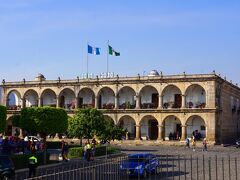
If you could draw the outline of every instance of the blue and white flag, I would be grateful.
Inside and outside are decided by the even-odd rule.
[[[100,48],[90,46],[89,44],[88,47],[88,52],[89,54],[100,55]]]

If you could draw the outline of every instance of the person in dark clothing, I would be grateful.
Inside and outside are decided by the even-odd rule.
[[[33,177],[37,176],[36,175],[37,162],[38,164],[37,159],[33,154],[28,160],[29,174],[28,178],[31,178],[33,174]]]

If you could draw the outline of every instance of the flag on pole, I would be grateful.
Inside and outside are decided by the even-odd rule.
[[[89,44],[88,47],[88,52],[89,54],[100,55],[100,48],[90,46]]]
[[[117,52],[109,45],[108,44],[109,54],[115,56],[120,56],[120,52]]]

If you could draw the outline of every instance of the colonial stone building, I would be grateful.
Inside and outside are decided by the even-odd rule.
[[[185,74],[164,76],[156,71],[151,71],[148,76],[103,78],[86,79],[60,80],[46,80],[44,76],[40,74],[34,81],[8,82],[2,82],[2,104],[8,107],[8,127],[11,128],[11,116],[16,113],[19,113],[22,107],[47,106],[60,107],[64,108],[68,111],[69,117],[73,115],[75,109],[80,108],[91,107],[103,110],[105,117],[127,130],[129,135],[129,139],[144,139],[157,140],[186,139],[186,137],[191,137],[193,132],[197,133],[202,138],[206,137],[210,141],[221,143],[238,138],[240,129],[240,88],[227,81],[214,73],[210,74],[197,74],[189,75]]]

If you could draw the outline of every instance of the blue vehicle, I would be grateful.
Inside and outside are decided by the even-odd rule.
[[[127,160],[123,161],[120,166],[120,170],[122,175],[127,175],[131,177],[140,177],[138,176],[145,178],[150,174],[155,173],[159,173],[159,162],[155,154],[133,154],[128,156]]]

